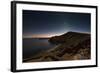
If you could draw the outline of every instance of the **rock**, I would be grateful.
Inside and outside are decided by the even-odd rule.
[[[39,54],[36,56],[34,56],[38,58],[34,58],[30,60],[27,61],[30,62],[35,62],[50,61],[60,61],[67,60],[65,61],[70,60],[81,60],[90,59],[91,57],[91,39],[90,34],[83,33],[73,32],[69,32],[67,33],[66,33],[60,36],[56,36],[49,39],[49,42],[53,43],[51,44],[56,44],[58,45],[54,48],[51,48],[51,49],[44,52],[40,54]]]

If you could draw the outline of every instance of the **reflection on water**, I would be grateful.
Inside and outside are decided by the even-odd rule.
[[[55,45],[49,43],[48,40],[49,39],[38,39],[28,38],[24,38],[23,41],[23,59],[29,58],[35,55],[40,52],[47,50],[55,46]]]

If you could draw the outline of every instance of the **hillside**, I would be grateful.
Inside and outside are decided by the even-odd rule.
[[[91,56],[91,42],[90,44],[91,40],[90,42],[91,39],[90,34],[83,33],[74,32],[70,32],[63,34],[63,35],[51,37],[48,41],[53,44],[56,44],[57,46],[53,48],[49,49],[51,50],[45,51],[39,54],[28,60],[24,60],[24,62],[32,62],[47,61],[54,61],[69,60],[80,60],[89,59],[91,58],[90,54]]]
[[[49,39],[49,43],[50,42],[53,44],[61,44],[66,42],[67,46],[70,45],[68,46],[73,46],[79,43],[80,42],[81,42],[89,38],[90,38],[90,34],[83,33],[75,32],[69,32],[67,33],[59,36],[55,36]]]

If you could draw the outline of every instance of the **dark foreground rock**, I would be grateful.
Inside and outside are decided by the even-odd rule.
[[[57,44],[57,46],[53,48],[49,49],[51,50],[45,51],[37,55],[30,59],[24,60],[24,62],[36,62],[51,61],[56,61],[71,60],[81,60],[90,59],[91,57],[91,39],[90,34],[83,33],[73,32],[69,32],[60,36],[56,36],[49,39],[49,43],[50,42],[53,44]]]

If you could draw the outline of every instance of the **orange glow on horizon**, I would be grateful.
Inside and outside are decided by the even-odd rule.
[[[44,38],[48,37],[49,38],[54,36],[58,36],[58,34],[36,34],[35,36],[35,34],[31,36],[34,38],[40,38],[38,37]]]
[[[56,33],[54,34],[36,34],[25,36],[22,37],[25,38],[49,38],[55,36],[59,36],[65,33]],[[90,34],[90,32],[82,32],[80,33],[85,33]]]
[[[54,36],[58,36],[62,34],[34,34],[31,36],[23,36],[23,38],[49,38]]]

